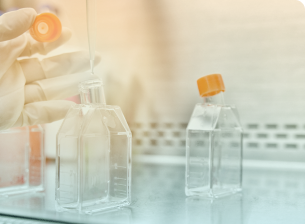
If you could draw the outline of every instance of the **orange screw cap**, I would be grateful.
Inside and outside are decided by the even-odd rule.
[[[62,26],[60,21],[57,16],[51,13],[42,13],[37,16],[32,26],[29,31],[32,37],[36,40],[40,42],[52,42],[56,40],[60,37],[62,30]]]
[[[197,82],[199,93],[201,97],[206,97],[215,95],[221,92],[221,91],[224,92],[225,90],[225,88],[223,80],[221,75],[219,74],[213,74],[205,76],[197,80]]]

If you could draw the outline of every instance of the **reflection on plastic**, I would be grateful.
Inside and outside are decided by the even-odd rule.
[[[71,213],[56,213],[56,219],[59,220],[67,220],[74,223],[103,223],[124,224],[131,224],[133,220],[132,217],[132,211],[130,208],[124,207],[122,208],[115,208],[98,212],[97,213],[93,213],[90,215],[79,214],[77,213],[73,214],[73,219],[71,215]]]
[[[242,203],[243,199],[241,193],[224,198],[206,200],[199,197],[190,197],[186,199],[186,219],[188,224],[221,224],[243,224],[242,207]]]
[[[99,216],[99,219],[101,223],[105,222],[105,223],[109,222],[110,219],[112,223],[119,224],[131,224],[132,222],[132,212],[131,208],[123,207],[125,208],[117,208],[94,214],[93,216]]]
[[[32,194],[25,194],[19,195],[12,197],[7,198],[4,200],[0,200],[0,206],[9,209],[17,210],[22,208],[23,211],[30,210],[34,210],[38,211],[42,210],[45,206],[45,196],[44,192],[38,192],[40,193]]]

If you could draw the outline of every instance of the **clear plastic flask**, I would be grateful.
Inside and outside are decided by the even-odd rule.
[[[44,174],[45,160],[43,144],[43,128],[39,125],[25,127],[13,128],[6,130],[0,131],[0,198],[16,194],[38,192],[44,190]]]
[[[243,137],[243,132],[239,117],[237,110],[234,106],[225,104],[223,94],[225,90],[224,84],[220,74],[213,74],[200,78],[197,82],[200,94],[203,98],[204,102],[196,105],[187,127],[186,134],[186,167],[185,192],[187,196],[200,196],[214,198],[225,196],[241,191],[242,187],[242,159]]]
[[[80,83],[79,88],[82,104],[74,105],[68,112],[57,135],[56,170],[56,207],[57,211],[75,211],[80,213],[89,214],[111,208],[124,206],[130,204],[131,194],[131,145],[132,135],[120,107],[106,105],[104,97],[103,86],[101,80],[91,80]]]

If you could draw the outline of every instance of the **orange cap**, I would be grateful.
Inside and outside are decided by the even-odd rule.
[[[223,80],[221,75],[219,74],[212,74],[210,75],[204,76],[197,80],[198,89],[201,97],[206,97],[215,95],[221,92],[221,91],[224,92],[225,90],[225,88]]]
[[[62,26],[60,21],[57,16],[51,13],[42,13],[37,16],[32,26],[29,31],[32,37],[36,40],[40,42],[52,42],[56,40],[60,37],[62,29]]]

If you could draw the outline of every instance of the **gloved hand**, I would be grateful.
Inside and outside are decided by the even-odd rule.
[[[59,100],[78,94],[78,83],[89,79],[91,75],[83,74],[90,69],[90,64],[88,54],[84,52],[63,53],[52,57],[49,57],[39,60],[31,55],[36,53],[44,55],[58,47],[69,40],[71,36],[71,31],[64,27],[61,36],[58,40],[50,43],[41,43],[34,40],[27,31],[33,23],[37,14],[34,9],[28,8],[24,8],[19,10],[3,14],[0,18],[0,130],[7,129],[11,127],[15,127],[47,123],[55,121],[64,118],[67,111],[74,103],[66,100]],[[96,64],[100,62],[100,57],[96,56]]]

